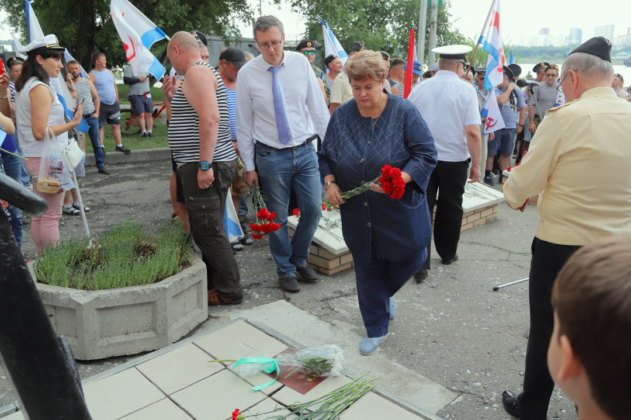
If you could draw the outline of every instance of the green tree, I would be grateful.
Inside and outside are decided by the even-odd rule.
[[[319,21],[320,17],[326,19],[341,44],[348,50],[356,39],[364,42],[366,48],[386,51],[397,56],[403,57],[407,55],[408,30],[412,28],[418,30],[418,25],[420,9],[420,0],[403,0],[396,2],[368,0],[290,0],[293,9],[303,14],[307,20],[308,24],[306,35],[310,38],[322,41],[322,33]],[[449,10],[450,4],[448,0],[439,7],[437,41],[439,45],[444,45],[458,43],[471,43],[458,30],[451,27]]]
[[[125,60],[118,35],[109,15],[110,0],[38,0],[33,5],[34,11],[45,33],[55,33],[61,42],[87,69],[91,54],[96,51],[103,51],[111,64],[123,64]],[[197,30],[222,36],[235,36],[238,32],[235,22],[252,19],[252,12],[246,0],[214,0],[210,1],[190,0],[131,0],[133,4],[168,34],[181,30]],[[25,34],[25,19],[22,0],[0,0],[0,6],[8,15],[7,23],[18,32]],[[165,48],[163,43],[156,48],[159,52]]]

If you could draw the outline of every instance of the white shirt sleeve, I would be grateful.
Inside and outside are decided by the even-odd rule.
[[[325,100],[314,73],[309,66],[308,73],[309,86],[306,99],[306,105],[314,125],[315,132],[319,135],[321,140],[324,139],[330,116]]]
[[[237,138],[240,154],[247,171],[255,171],[254,154],[253,122],[254,120],[252,105],[252,99],[249,92],[249,81],[247,74],[243,74],[240,78],[237,84]]]

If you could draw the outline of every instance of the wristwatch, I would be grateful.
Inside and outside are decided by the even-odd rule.
[[[200,161],[199,164],[199,169],[203,171],[207,171],[212,168],[212,165],[207,161]]]
[[[335,180],[331,180],[329,181],[325,181],[324,183],[324,187],[325,191],[329,188],[331,184],[335,184],[336,182]]]

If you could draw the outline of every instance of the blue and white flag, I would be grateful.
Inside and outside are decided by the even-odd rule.
[[[111,0],[110,11],[112,19],[123,45],[125,51],[126,59],[132,67],[134,74],[152,74],[157,80],[161,79],[165,72],[165,68],[160,62],[150,51],[154,43],[163,39],[168,39],[167,35],[127,0]]]
[[[34,39],[43,38],[45,35],[37,18],[35,15],[29,0],[24,0],[24,6],[25,12],[27,33],[28,37],[29,43],[33,41]]]
[[[488,54],[484,86],[485,90],[489,93],[486,103],[481,112],[481,116],[486,119],[484,130],[485,134],[493,132],[505,127],[504,121],[501,115],[494,88],[503,82],[504,72],[503,68],[506,63],[506,59],[503,50],[500,33],[500,0],[494,0],[478,42]]]
[[[505,128],[505,124],[498,105],[497,98],[495,93],[495,89],[492,89],[489,94],[486,103],[483,108],[481,112],[481,117],[485,119],[484,126],[484,134],[492,133],[500,129]]]
[[[333,32],[329,26],[327,21],[323,19],[319,19],[322,27],[324,43],[325,51],[325,57],[328,57],[330,55],[334,55],[340,58],[344,64],[348,58],[348,54],[346,53],[344,49],[335,36]]]
[[[238,215],[234,204],[232,200],[231,192],[230,189],[227,195],[224,214],[224,228],[226,236],[230,243],[238,242],[244,235],[243,231],[239,222]]]
[[[478,42],[488,54],[484,86],[486,91],[490,90],[494,87],[503,82],[503,68],[506,64],[506,60],[503,49],[500,33],[500,0],[494,0],[486,23]]]

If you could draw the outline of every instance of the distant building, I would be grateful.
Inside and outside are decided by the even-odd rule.
[[[627,30],[626,34],[621,37],[621,43],[623,47],[631,47],[631,28],[627,28]]]
[[[582,39],[583,33],[582,29],[574,27],[570,29],[570,33],[568,39],[568,45],[578,45],[582,43]]]
[[[550,33],[550,28],[546,27],[539,29],[535,42],[534,41],[533,46],[548,46],[552,45],[552,41]]]
[[[613,40],[614,34],[614,25],[603,25],[599,26],[596,26],[594,32],[594,36],[600,36],[604,37],[609,40]]]

